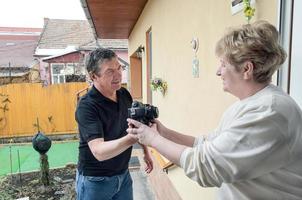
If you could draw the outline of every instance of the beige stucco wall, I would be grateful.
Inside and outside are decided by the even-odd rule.
[[[168,85],[168,92],[164,98],[159,92],[153,92],[153,104],[159,107],[160,115],[160,120],[167,126],[178,131],[197,136],[201,134],[206,134],[215,128],[223,112],[229,105],[233,103],[236,99],[230,95],[223,92],[220,78],[215,75],[218,61],[215,56],[214,51],[216,41],[221,37],[224,32],[226,27],[246,23],[242,11],[232,16],[230,6],[230,0],[188,0],[184,1],[180,0],[149,0],[129,38],[129,55],[133,54],[139,45],[146,46],[146,31],[152,26],[152,77],[160,77],[167,81]],[[204,189],[200,187],[195,183],[184,176],[181,168],[176,168],[169,171],[169,177],[182,198],[185,200],[206,199],[214,199],[213,189]],[[277,11],[278,9],[277,0],[257,0],[255,6],[256,10],[256,14],[252,21],[263,19],[267,20],[274,24],[277,24]],[[199,50],[196,54],[200,64],[200,71],[199,78],[193,78],[192,73],[192,61],[194,54],[191,47],[190,42],[193,37],[199,38]],[[146,60],[144,54],[143,59],[143,100],[146,101]]]

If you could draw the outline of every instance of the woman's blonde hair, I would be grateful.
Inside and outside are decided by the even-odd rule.
[[[259,21],[252,24],[244,25],[238,28],[234,28],[227,33],[217,42],[215,51],[217,56],[222,56],[226,58],[229,63],[235,67],[238,72],[246,61],[252,62],[254,66],[254,71],[253,76],[255,81],[259,83],[265,83],[270,82],[273,74],[280,66],[284,62],[286,58],[286,53],[283,49],[279,44],[278,37],[278,33],[275,27],[269,23],[265,21]]]

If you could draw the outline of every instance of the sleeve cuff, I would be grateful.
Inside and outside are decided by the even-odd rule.
[[[95,139],[104,138],[99,135],[92,135],[90,136],[86,139],[86,141],[87,143]]]

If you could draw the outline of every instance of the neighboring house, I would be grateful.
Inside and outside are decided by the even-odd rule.
[[[178,0],[152,1],[142,0],[124,1],[121,7],[120,1],[92,0],[81,0],[86,15],[94,31],[95,36],[99,38],[117,38],[129,39],[130,72],[129,76],[131,93],[144,101],[158,106],[160,119],[167,126],[185,133],[190,133],[195,136],[211,132],[218,124],[221,116],[225,109],[237,99],[222,91],[222,84],[220,78],[215,75],[218,62],[214,52],[216,42],[224,33],[227,27],[234,26],[247,23],[242,11],[236,12],[231,9],[232,1],[209,0],[190,0],[186,1]],[[278,74],[278,79],[274,82],[281,86],[293,96],[302,107],[301,77],[302,71],[301,65],[302,61],[301,51],[302,47],[302,24],[300,23],[302,15],[302,1],[284,1],[267,0],[265,1],[255,1],[256,12],[251,22],[258,20],[266,20],[280,27],[283,45],[288,53],[288,60]],[[155,169],[149,176],[156,194],[156,199],[163,200],[185,199],[183,200],[214,199],[213,189],[204,189],[186,177],[180,168],[175,167],[170,169],[167,175],[170,181],[163,185],[160,177],[167,176]],[[168,89],[165,96],[158,92],[150,92],[150,78],[159,77],[167,81]],[[195,54],[190,43],[194,39],[199,41],[199,49]],[[167,188],[174,188],[176,192],[166,195]],[[196,58],[199,62],[196,68]]]
[[[52,84],[70,82],[85,82],[86,80],[86,74],[84,64],[84,58],[87,53],[87,51],[72,50],[72,51],[56,55],[43,58],[42,61],[48,63],[47,69],[49,74],[50,74]]]
[[[30,28],[8,27],[0,27],[0,85],[11,83],[30,82],[40,82],[40,76],[37,69],[36,65],[37,61],[34,60],[33,54],[37,44],[42,29],[38,28]]]
[[[40,63],[40,73],[45,85],[50,84],[83,81],[87,81],[88,77],[86,73],[84,61],[85,61],[85,56],[92,50],[98,47],[102,47],[111,49],[115,51],[119,57],[120,62],[128,67],[128,41],[124,39],[124,40],[109,39],[103,40],[100,39],[96,40],[88,21],[82,20],[45,19],[44,20],[44,27],[35,52],[35,57],[39,59]],[[127,74],[125,71],[123,78],[123,83],[127,83]]]

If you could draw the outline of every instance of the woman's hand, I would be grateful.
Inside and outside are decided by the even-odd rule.
[[[153,142],[155,138],[159,136],[159,134],[157,130],[156,125],[155,123],[150,126],[152,127],[149,127],[135,120],[131,119],[127,119],[128,123],[129,123],[129,127],[126,131],[130,134],[136,135],[139,141],[139,143],[149,146],[153,146]]]
[[[165,137],[165,136],[167,132],[168,128],[163,125],[159,120],[155,119],[152,121],[152,124],[156,124],[156,128],[160,135],[164,137]]]

